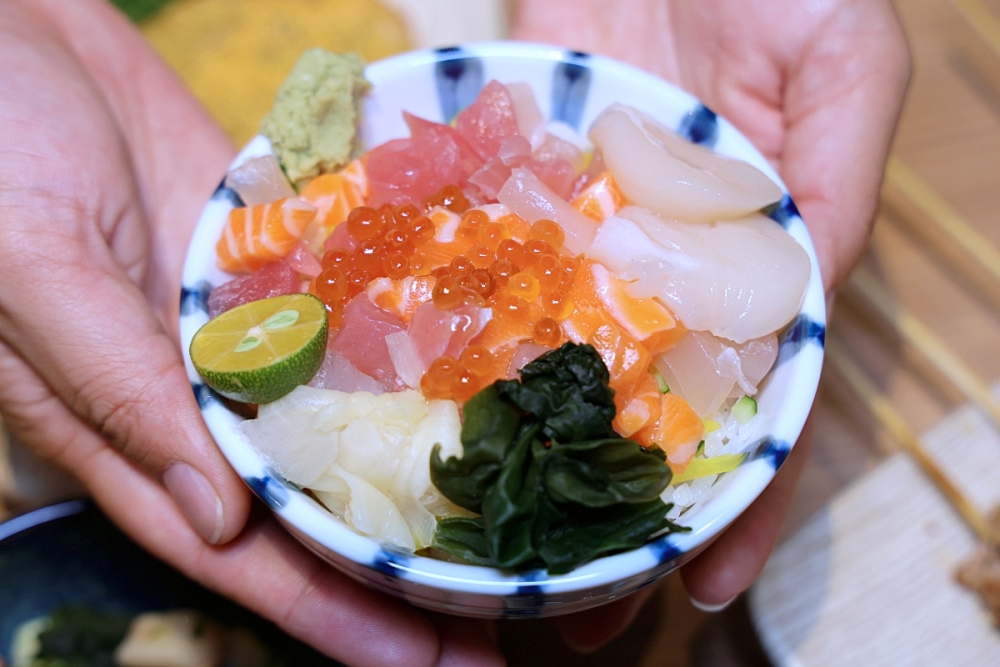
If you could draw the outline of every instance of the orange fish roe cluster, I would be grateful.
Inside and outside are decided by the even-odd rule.
[[[435,226],[419,207],[413,204],[394,205],[386,204],[378,209],[362,206],[355,208],[349,213],[346,221],[347,231],[356,243],[354,250],[332,249],[322,257],[322,271],[314,280],[310,290],[326,304],[331,327],[340,327],[346,303],[366,288],[371,281],[383,277],[398,281],[409,276],[429,275],[430,266],[420,249],[434,239]]]
[[[498,365],[504,360],[497,358],[487,347],[480,345],[470,345],[463,351],[458,359],[445,355],[435,360],[421,380],[421,390],[427,398],[438,399],[453,399],[462,403],[468,401],[472,396],[494,380]]]

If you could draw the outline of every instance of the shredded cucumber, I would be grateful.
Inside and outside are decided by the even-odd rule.
[[[740,454],[724,454],[709,458],[697,458],[693,459],[683,473],[674,475],[671,480],[671,486],[702,477],[730,472],[738,467],[746,457],[746,453]]]
[[[669,386],[659,370],[653,364],[649,368],[649,372],[653,375],[657,382],[658,390],[662,395],[670,392]]]
[[[748,423],[757,413],[757,404],[755,400],[749,396],[744,396],[736,402],[731,409],[732,415],[736,418],[739,423],[744,424]]]

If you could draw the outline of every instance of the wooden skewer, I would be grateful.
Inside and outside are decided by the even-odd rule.
[[[952,0],[952,3],[966,21],[987,43],[996,53],[1000,56],[1000,22],[981,0]]]
[[[892,326],[899,335],[909,343],[973,403],[993,421],[1000,430],[1000,403],[993,396],[989,388],[943,341],[918,319],[899,306],[881,283],[866,269],[859,267],[851,275],[850,282],[879,312]]]
[[[934,192],[930,186],[898,158],[890,156],[886,169],[886,177],[888,182],[897,188],[914,204],[921,209],[934,224],[968,254],[972,257],[996,280],[1000,283],[1000,251],[984,236],[978,232],[946,201]]]
[[[909,313],[896,302],[886,288],[867,269],[859,268],[851,276],[851,283],[881,314],[901,337],[908,342],[972,402],[978,407],[1000,427],[1000,403],[993,397],[989,388],[943,341],[918,319]]]
[[[825,354],[827,358],[865,404],[869,411],[879,423],[913,458],[927,476],[983,542],[995,548],[1000,544],[1000,535],[958,487],[951,482],[928,453],[921,440],[908,426],[905,421],[891,405],[886,395],[879,390],[855,364],[846,357],[834,340],[828,340]]]

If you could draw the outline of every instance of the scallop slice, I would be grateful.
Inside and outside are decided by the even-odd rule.
[[[615,104],[604,111],[591,126],[588,137],[602,151],[604,160],[621,190],[632,203],[668,217],[694,222],[709,222],[739,218],[780,200],[782,190],[762,172],[746,162],[722,156],[705,147],[690,142],[643,113],[631,107]]]
[[[787,232],[773,221],[759,214],[736,220],[706,224],[664,219],[646,210],[629,206],[603,223],[586,254],[623,278],[636,281],[627,290],[635,298],[657,298],[692,331],[706,331],[739,343],[771,334],[790,322],[799,310],[810,274],[810,261],[807,254]]]

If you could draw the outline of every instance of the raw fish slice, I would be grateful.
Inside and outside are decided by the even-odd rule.
[[[412,343],[418,354],[425,370],[436,359],[446,354],[456,359],[471,340],[481,332],[491,317],[492,310],[488,308],[479,308],[470,304],[465,304],[453,310],[441,311],[431,300],[417,308],[410,322],[408,333]]]
[[[285,257],[284,261],[294,270],[300,274],[310,278],[314,278],[322,272],[322,266],[320,262],[312,252],[300,241],[290,253]]]
[[[719,222],[711,225],[667,220],[638,207],[627,207],[604,222],[587,254],[623,278],[637,281],[627,289],[630,295],[641,298],[657,297],[691,330],[705,330],[737,342],[760,338],[776,331],[791,321],[799,309],[809,277],[810,262],[807,254],[787,232],[771,220],[759,214],[732,221]]]
[[[558,223],[563,229],[565,236],[564,246],[571,254],[581,254],[587,250],[594,238],[596,231],[595,223],[575,209],[566,201],[541,182],[531,171],[516,167],[498,195],[498,201],[531,224],[541,219],[549,219]]]
[[[780,200],[782,193],[779,187],[760,171],[748,163],[722,156],[702,146],[689,142],[650,117],[630,107],[614,104],[597,117],[589,132],[590,139],[602,151],[604,160],[619,186],[631,202],[665,216],[695,222],[709,222],[739,218]]]
[[[408,323],[419,306],[431,300],[436,279],[432,276],[408,276],[400,280],[394,280],[384,277],[378,278],[370,282],[366,289],[367,296],[376,306],[393,314],[400,318],[404,323]]]
[[[691,332],[672,349],[656,358],[653,363],[661,373],[672,391],[685,398],[695,411],[705,418],[715,414],[726,399],[734,392],[750,395],[755,394],[757,384],[771,368],[777,356],[777,338],[773,335],[739,344],[714,336],[707,332]]]
[[[405,385],[414,389],[420,389],[420,382],[426,369],[407,332],[401,331],[386,336],[386,343],[396,374]]]
[[[555,348],[549,347],[532,342],[526,342],[518,345],[510,362],[507,371],[507,377],[512,379],[518,377],[519,370],[543,354],[550,351]]]
[[[352,299],[345,309],[343,323],[332,344],[332,348],[341,353],[362,372],[381,382],[386,379],[394,380],[395,372],[385,340],[388,335],[406,329],[398,317],[374,305],[364,292]]]
[[[370,191],[369,205],[375,207],[386,203],[399,204],[410,202],[420,202],[423,198],[434,194],[446,185],[466,186],[469,177],[482,165],[482,161],[453,128],[421,119],[404,113],[413,134],[410,138],[393,140],[371,150],[367,155],[366,162]]]
[[[682,397],[671,392],[660,396],[659,416],[652,425],[647,426],[632,436],[636,441],[647,446],[655,444],[667,454],[667,462],[674,474],[682,474],[696,453],[699,443],[704,435],[705,429],[703,420]]]
[[[532,153],[531,157],[541,162],[545,162],[558,159],[562,159],[568,162],[575,174],[583,171],[586,166],[586,157],[578,146],[547,131],[542,142]]]
[[[529,140],[533,148],[540,146],[546,133],[544,121],[531,88],[527,83],[518,82],[505,85],[509,93],[513,106],[519,134]]]
[[[325,253],[335,249],[342,249],[352,253],[357,244],[357,240],[349,233],[346,225],[338,225],[330,235],[324,242],[322,251]]]
[[[358,159],[348,164],[344,169],[336,173],[322,175],[309,182],[302,190],[300,197],[317,208],[317,216],[303,234],[303,240],[312,252],[320,253],[324,242],[339,224],[345,221],[351,210],[364,204],[369,194],[369,186],[366,172],[362,160]]]
[[[299,276],[286,262],[274,262],[249,275],[238,278],[223,284],[211,291],[208,299],[209,317],[214,318],[226,311],[249,302],[298,292],[300,284]]]
[[[269,203],[284,198],[296,197],[295,192],[285,176],[276,157],[272,155],[266,155],[261,157],[250,159],[226,176],[225,185],[236,191],[246,206],[252,206]]]
[[[626,200],[609,172],[605,171],[586,185],[579,194],[571,202],[573,207],[588,217],[598,222],[602,222],[607,218],[615,214],[626,205]]]
[[[474,102],[456,117],[456,129],[484,162],[498,155],[500,146],[504,139],[520,134],[512,100],[506,88],[494,79],[483,88]]]
[[[316,215],[316,208],[299,198],[285,198],[266,204],[232,209],[222,235],[216,246],[218,266],[226,272],[252,272],[287,255],[295,246],[306,228]]]
[[[323,364],[307,386],[323,389],[334,390],[349,393],[359,391],[364,391],[376,395],[384,393],[381,383],[357,369],[342,353],[332,349],[328,349]]]
[[[612,423],[615,431],[623,437],[628,438],[646,426],[655,422],[660,416],[660,394],[657,381],[649,372],[640,380],[631,396],[619,398],[616,394],[616,416]],[[648,445],[651,443],[639,443]]]
[[[554,157],[543,161],[535,158],[531,158],[523,162],[522,166],[536,175],[538,179],[563,200],[569,200],[571,196],[574,182],[576,178],[576,173],[569,161],[560,157]]]

